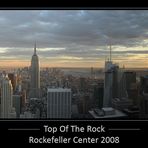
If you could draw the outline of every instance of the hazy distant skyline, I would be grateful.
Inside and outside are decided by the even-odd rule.
[[[111,41],[112,47],[112,55],[113,61],[118,63],[122,66],[124,63],[125,67],[148,67],[148,10],[0,10],[0,66],[30,66],[31,62],[31,57],[33,53],[34,44],[36,40],[37,46],[37,52],[40,58],[40,62],[41,66],[62,67],[103,67],[105,59],[109,58],[109,45]]]

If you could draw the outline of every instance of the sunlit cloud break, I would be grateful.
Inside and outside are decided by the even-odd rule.
[[[38,48],[38,51],[56,51],[65,50],[65,48]]]

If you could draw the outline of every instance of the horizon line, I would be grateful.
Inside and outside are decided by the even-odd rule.
[[[91,68],[104,69],[104,67],[90,66],[87,67],[83,66],[81,67],[77,66],[79,67],[75,66],[70,67],[68,66],[40,66],[40,68]],[[15,67],[9,66],[0,66],[0,68],[28,68],[31,66],[13,66]],[[148,67],[123,67],[125,68],[121,67],[119,68],[122,69],[148,69]]]

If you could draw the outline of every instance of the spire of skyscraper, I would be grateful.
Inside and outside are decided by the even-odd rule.
[[[34,55],[36,55],[36,43],[35,41],[34,50]]]

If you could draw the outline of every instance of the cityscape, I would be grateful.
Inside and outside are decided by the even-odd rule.
[[[148,11],[144,10],[139,11],[103,10],[89,10],[57,11],[58,10],[22,11],[0,11],[0,32],[4,35],[0,35],[0,118],[3,119],[63,119],[148,119],[148,68],[147,64],[148,52]],[[10,27],[6,22],[11,23]],[[32,25],[38,23],[35,27]]]

